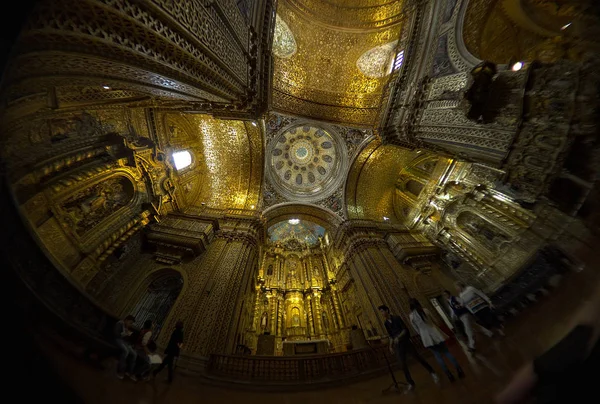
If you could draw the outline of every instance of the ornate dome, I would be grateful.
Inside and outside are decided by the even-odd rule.
[[[346,149],[341,139],[330,131],[323,128],[303,125],[286,128],[272,143],[269,153],[269,172],[274,184],[282,194],[294,199],[309,199],[313,200],[323,197],[339,183],[341,168],[347,165]]]

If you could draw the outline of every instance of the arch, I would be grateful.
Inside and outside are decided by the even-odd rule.
[[[160,318],[151,318],[155,323],[154,335],[157,337],[160,331],[168,321],[172,313],[172,309],[180,296],[184,296],[188,285],[186,273],[174,267],[165,268],[164,266],[153,270],[136,283],[134,290],[125,306],[127,308],[121,315],[132,314],[136,316],[136,322],[140,323],[146,320],[145,312],[140,310],[140,303],[142,303],[150,287],[169,277],[180,280],[181,287],[173,300],[169,302],[170,306],[163,314]]]
[[[552,43],[554,37],[568,37],[569,31],[560,29],[567,23],[574,22],[578,19],[575,14],[561,16],[548,10],[553,6],[545,7],[542,2],[536,3],[526,0],[462,0],[455,24],[456,49],[462,50],[463,55],[474,55],[478,58],[491,61],[498,64],[505,64],[512,60],[532,60],[541,58],[543,53],[544,58],[549,57],[553,60],[560,57],[553,49],[557,49]],[[474,59],[468,57],[463,57],[467,62]],[[544,53],[549,49],[551,53]]]
[[[163,327],[168,316],[183,288],[183,279],[179,272],[166,269],[164,269],[154,274],[147,284],[136,304],[130,312],[136,317],[138,324],[149,319],[153,321],[155,325],[154,334],[158,335]]]
[[[464,27],[466,15],[470,0],[459,0],[453,11],[451,22],[452,26],[451,30],[448,35],[448,52],[451,63],[458,71],[464,71],[469,70],[480,63],[481,61],[478,57],[470,52],[464,41]]]
[[[328,210],[318,206],[310,204],[285,203],[271,207],[263,212],[263,215],[266,220],[266,228],[283,221],[295,218],[310,221],[319,225],[326,229],[328,233],[333,233],[342,222],[342,219]]]
[[[366,145],[355,159],[348,173],[345,190],[345,197],[348,219],[364,219],[382,221],[384,216],[391,219],[392,223],[401,221],[394,210],[393,200],[398,173],[414,158],[414,152],[410,150],[394,145],[384,145],[376,138]]]

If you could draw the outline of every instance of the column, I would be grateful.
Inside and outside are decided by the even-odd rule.
[[[254,231],[229,231],[221,230],[215,234],[215,238],[209,246],[197,268],[189,273],[184,294],[178,298],[165,324],[164,331],[159,337],[159,344],[164,346],[168,341],[170,333],[178,320],[184,321],[185,345],[182,353],[206,356],[212,353],[232,353],[235,347],[235,340],[238,324],[236,320],[241,303],[245,296],[240,292],[243,288],[243,278],[251,273],[257,262],[257,243]]]
[[[262,317],[262,313],[260,310],[262,294],[262,291],[259,285],[256,288],[256,297],[255,302],[253,322],[252,326],[252,330],[256,332],[259,334],[261,330],[260,327],[260,322]]]
[[[316,335],[320,338],[324,337],[324,333],[322,321],[322,310],[320,300],[321,296],[321,292],[318,290],[313,290],[313,299],[314,311],[313,316],[315,320],[315,329]]]
[[[269,304],[270,312],[269,319],[270,317],[269,324],[269,330],[272,335],[276,335],[277,327],[277,311],[278,307],[277,290],[272,290],[269,299]]]
[[[283,315],[285,308],[283,295],[280,294],[277,298],[278,307],[277,322],[277,334],[275,335],[283,337]]]
[[[337,320],[338,325],[340,329],[345,327],[345,323],[343,320],[343,314],[340,305],[339,301],[339,297],[337,289],[332,284],[332,299],[334,312]]]
[[[310,294],[307,294],[306,297],[305,303],[307,308],[308,314],[308,323],[307,327],[309,331],[310,336],[313,337],[316,335],[315,331],[313,314],[312,305],[312,298]]]
[[[393,313],[407,316],[409,309],[408,301],[411,296],[418,297],[411,270],[400,264],[393,254],[385,238],[391,230],[376,223],[366,226],[364,222],[350,223],[346,225],[347,231],[336,240],[337,248],[344,253],[344,261],[342,265],[347,264],[349,271],[340,273],[341,278],[349,276],[353,281],[354,297],[362,308],[360,320],[362,327],[368,327],[370,322],[376,327],[380,334],[383,333],[382,319],[377,306],[384,304],[388,306]],[[347,284],[349,280],[345,280],[343,284]],[[339,308],[339,301],[334,300],[337,304]],[[341,315],[341,309],[337,312]]]

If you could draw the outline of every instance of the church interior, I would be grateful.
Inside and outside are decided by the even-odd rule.
[[[600,30],[598,6],[594,1],[554,0],[24,0],[4,29],[0,98],[2,218],[0,249],[7,282],[7,334],[13,329],[15,374],[26,378],[19,394],[30,395],[37,379],[49,383],[45,394],[81,403],[262,402],[273,399],[283,402],[416,403],[490,403],[522,365],[543,353],[569,332],[573,315],[584,301],[594,298],[600,276],[595,248],[600,240],[598,119],[600,102]],[[438,364],[411,324],[412,299],[417,299],[447,336],[446,344],[465,370],[466,378],[436,386],[414,360],[408,359],[417,387],[411,394],[381,393],[395,378],[404,382],[400,364],[388,349],[389,336],[378,306],[385,305],[408,325],[411,343],[435,368]],[[161,356],[179,322],[183,322],[183,340],[172,384],[163,383],[166,371],[147,382],[116,379],[117,351],[112,333],[114,324],[129,315],[135,316],[134,329],[151,319],[153,339]],[[457,281],[486,293],[507,334],[499,339],[477,332],[477,351],[465,348],[444,291],[458,296]]]

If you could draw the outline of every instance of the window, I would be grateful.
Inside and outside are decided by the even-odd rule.
[[[192,161],[192,157],[190,153],[187,151],[180,151],[172,154],[172,156],[176,169],[179,170],[183,169],[191,165]]]

